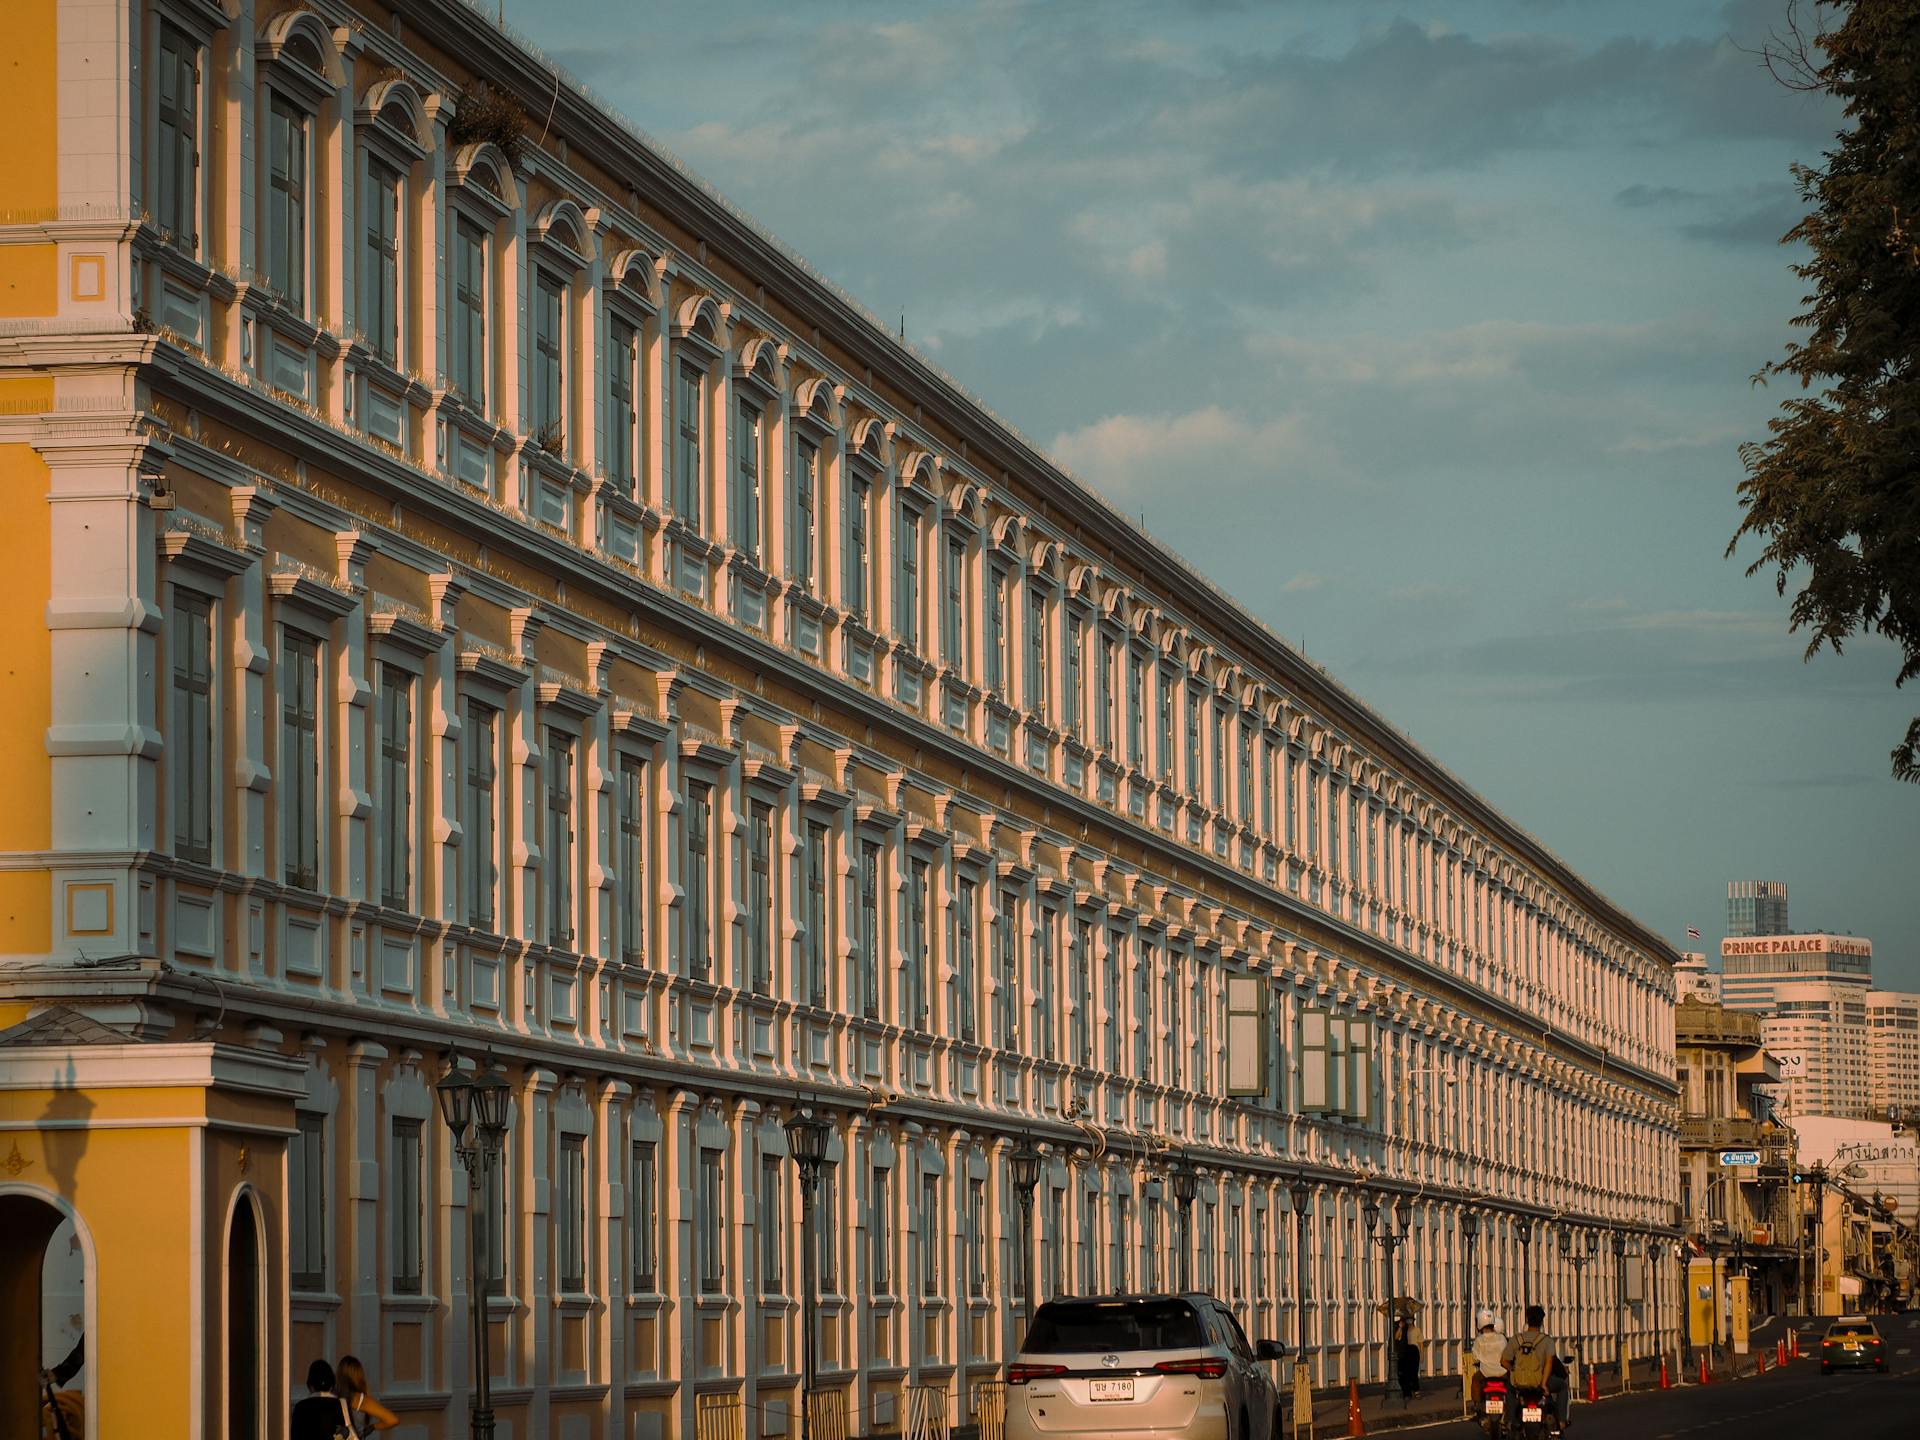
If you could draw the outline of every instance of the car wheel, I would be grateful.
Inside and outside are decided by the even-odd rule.
[[[1832,1372],[1832,1367],[1824,1363],[1821,1367],[1821,1374],[1826,1375],[1830,1375]]]

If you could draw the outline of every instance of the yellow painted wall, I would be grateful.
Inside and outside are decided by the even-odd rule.
[[[54,389],[51,375],[30,374],[14,376],[0,376],[0,415],[36,414],[51,411],[54,401]]]
[[[0,134],[7,137],[4,159],[0,159],[0,211],[9,221],[54,219],[58,204],[56,79],[57,75],[56,27],[57,0],[11,0],[5,7],[5,44],[0,46]],[[48,270],[51,277],[51,250],[49,246]]]
[[[0,852],[45,850],[51,841],[51,768],[44,739],[50,721],[51,638],[43,617],[50,592],[51,539],[47,468],[36,452],[26,445],[0,445],[0,614],[9,617],[7,644],[0,648],[0,743],[0,754],[7,758],[8,802],[0,808]],[[51,892],[45,871],[0,871],[0,954],[43,954],[51,948]]]

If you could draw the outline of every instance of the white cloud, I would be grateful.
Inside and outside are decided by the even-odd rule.
[[[1320,589],[1328,583],[1328,577],[1314,572],[1304,571],[1297,573],[1280,586],[1282,593],[1306,593]]]
[[[1306,433],[1304,417],[1294,414],[1253,422],[1215,405],[1177,415],[1112,415],[1083,428],[1056,436],[1050,453],[1093,486],[1117,500],[1168,499],[1200,489],[1219,491],[1261,482],[1285,484],[1299,477],[1302,471],[1325,461]]]

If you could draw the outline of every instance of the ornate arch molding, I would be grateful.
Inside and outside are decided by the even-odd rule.
[[[712,296],[702,293],[688,295],[679,305],[674,315],[673,332],[675,340],[689,342],[715,356],[723,354],[725,348],[726,316],[721,306]]]
[[[658,311],[658,259],[644,249],[635,247],[616,250],[608,269],[607,280],[610,288],[623,299],[651,313]]]
[[[749,339],[737,349],[734,362],[736,379],[755,385],[764,390],[769,398],[778,394],[781,387],[784,358],[777,342],[767,337],[756,336]]]
[[[1050,537],[1041,536],[1034,541],[1029,556],[1029,571],[1036,576],[1043,576],[1057,585],[1064,582],[1066,571],[1066,550],[1061,542]]]
[[[864,416],[853,423],[848,439],[849,454],[883,470],[891,460],[893,430],[890,424],[872,416]]]
[[[593,227],[589,218],[573,200],[564,197],[551,202],[543,208],[528,229],[529,242],[540,249],[548,258],[561,260],[576,271],[586,268],[593,250]]]
[[[314,11],[302,8],[284,12],[270,20],[262,27],[256,45],[256,58],[266,64],[303,71],[312,83],[329,91],[337,89],[346,82],[346,71],[336,38]]]
[[[506,154],[493,142],[477,141],[461,147],[454,152],[448,173],[449,182],[472,196],[479,197],[493,213],[495,220],[503,219],[522,204],[520,188]]]
[[[929,449],[915,448],[907,453],[900,466],[899,483],[902,488],[916,489],[931,496],[939,496],[941,492],[940,478],[943,466],[940,458]]]
[[[356,125],[370,142],[381,144],[383,148],[405,158],[404,163],[414,164],[435,148],[434,125],[429,117],[425,100],[417,88],[404,77],[392,77],[378,82],[368,89],[355,113]]]
[[[809,377],[798,384],[793,391],[793,414],[795,419],[809,422],[824,433],[838,432],[841,422],[840,392],[830,381],[817,377]]]

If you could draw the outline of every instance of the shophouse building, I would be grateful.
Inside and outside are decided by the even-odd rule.
[[[1456,1365],[1471,1303],[1550,1302],[1561,1330],[1647,1343],[1655,1308],[1619,1305],[1622,1275],[1675,1219],[1674,952],[1404,735],[1028,442],[476,7],[452,0],[26,0],[10,8],[0,203],[0,598],[10,622],[0,744],[11,781],[0,824],[0,1182],[7,1284],[36,1285],[45,1245],[73,1255],[92,1434],[265,1434],[314,1356],[358,1352],[415,1436],[465,1432],[471,1307],[483,1304],[500,1414],[515,1436],[691,1436],[699,1396],[736,1396],[768,1434],[791,1433],[803,1364],[799,1197],[782,1122],[803,1105],[831,1119],[818,1236],[818,1375],[861,1431],[895,1427],[928,1396],[959,1422],[1009,1353],[1024,1265],[1008,1153],[1031,1140],[1047,1157],[1033,1197],[1035,1287],[1046,1294],[1166,1287],[1179,1253],[1257,1336],[1302,1337],[1319,1379],[1381,1372],[1383,1269],[1363,1201],[1406,1201],[1397,1288],[1422,1301],[1434,1369]],[[454,1054],[503,1066],[514,1093],[505,1164],[471,1200],[433,1091]],[[0,1433],[31,1430],[34,1348],[18,1324],[0,1353]],[[1627,1258],[1588,1273],[1578,1317],[1557,1232],[1624,1237]],[[1201,1171],[1190,1210],[1168,1196],[1175,1164]],[[1670,1264],[1641,1289],[1674,1324]]]

